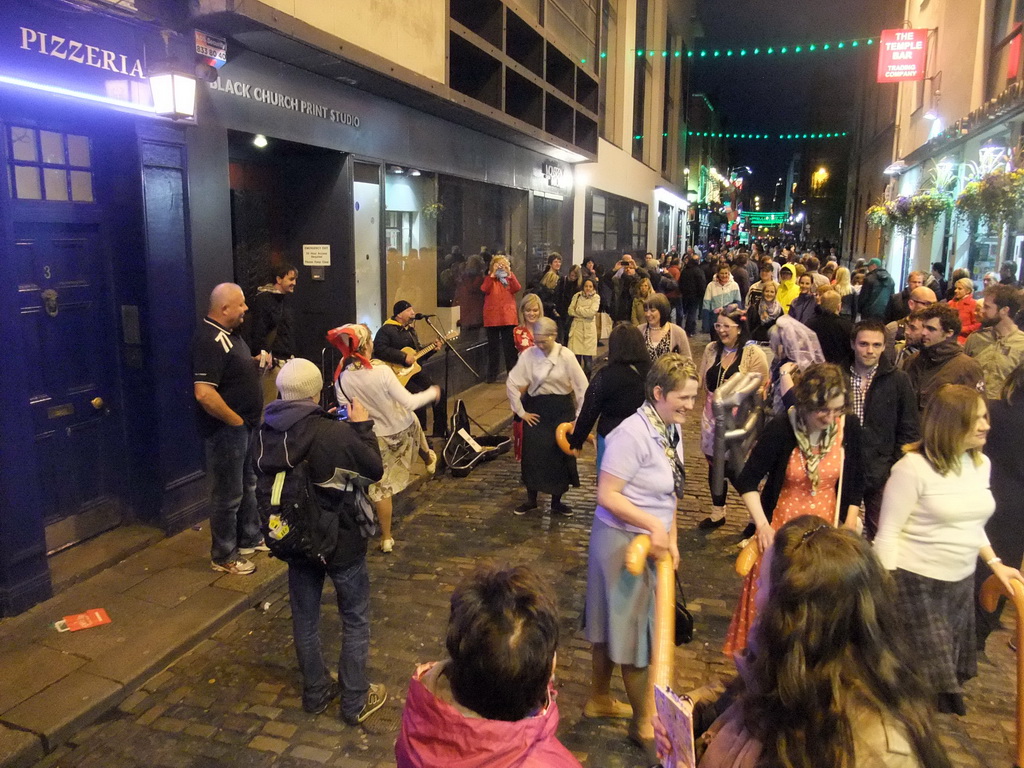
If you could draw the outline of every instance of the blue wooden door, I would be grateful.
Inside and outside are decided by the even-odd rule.
[[[111,311],[106,266],[97,225],[60,223],[15,223],[14,255],[19,269],[18,290],[21,324],[27,354],[23,364],[29,408],[32,414],[48,552],[56,551],[119,524],[122,514],[120,495],[121,465],[118,410],[116,330]]]

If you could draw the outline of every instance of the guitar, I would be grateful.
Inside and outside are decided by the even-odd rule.
[[[401,384],[405,386],[412,377],[422,370],[418,362],[419,359],[433,351],[435,342],[431,342],[417,351],[411,347],[401,348],[403,354],[413,354],[413,362],[409,365],[396,364],[376,359],[372,361],[374,365],[380,364],[389,366],[395,373]],[[453,331],[441,338],[447,342],[458,338],[459,332]]]

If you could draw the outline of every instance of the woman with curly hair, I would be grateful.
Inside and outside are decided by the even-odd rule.
[[[780,528],[763,559],[758,596],[760,614],[736,680],[723,698],[713,705],[698,703],[698,714],[719,715],[699,739],[706,747],[699,768],[754,768],[759,765],[802,768],[950,768],[932,721],[927,697],[912,670],[891,583],[867,542],[850,530],[838,530],[814,516],[800,516]],[[659,756],[670,750],[664,731],[657,722]]]
[[[844,517],[846,526],[856,530],[863,493],[861,431],[857,416],[847,413],[848,383],[843,371],[836,365],[822,363],[808,366],[793,389],[795,404],[770,422],[761,434],[735,484],[754,523],[756,539],[762,554],[770,547],[776,531],[788,521],[802,514],[811,514],[835,525]],[[756,615],[758,580],[761,564],[759,559],[747,575],[728,631],[724,652],[730,654],[743,650]]]

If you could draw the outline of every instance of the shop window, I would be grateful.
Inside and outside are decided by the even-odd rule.
[[[1022,63],[1022,35],[1024,19],[1024,0],[997,0],[993,6],[990,45],[986,89],[986,98],[993,98],[997,96],[1010,85],[1017,81],[1024,75]]]
[[[527,258],[529,195],[526,191],[442,175],[438,177],[437,253],[437,305],[441,307],[459,306],[463,336],[469,330],[483,326],[483,294],[480,289],[492,254],[501,252],[508,256],[514,273],[522,284],[529,284],[526,266]]]
[[[397,300],[410,301],[419,313],[434,314],[437,309],[437,231],[440,212],[438,205],[436,175],[390,165],[385,179],[386,305],[388,312]]]
[[[63,202],[94,202],[93,178],[89,137],[11,125],[7,133],[10,160],[9,181],[11,195],[14,199]]]
[[[632,249],[638,253],[647,251],[647,244],[648,205],[636,203],[632,207]]]
[[[617,219],[614,205],[602,194],[594,193],[592,200],[593,211],[592,216],[592,228],[591,249],[595,251],[616,250],[618,246],[618,234]]]
[[[562,253],[562,224],[563,200],[545,197],[535,194],[533,198],[533,229],[531,235],[531,250],[527,265],[524,285],[534,285],[547,269],[547,258],[553,252]]]
[[[648,55],[642,57],[638,55],[635,60],[634,78],[633,125],[632,157],[644,163],[647,152],[645,141],[645,132],[647,124],[647,84],[653,73],[653,57]],[[637,0],[637,20],[635,40],[635,50],[647,52],[648,47],[647,40],[648,0]]]

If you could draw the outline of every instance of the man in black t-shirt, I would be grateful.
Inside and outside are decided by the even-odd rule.
[[[258,364],[238,332],[247,309],[243,292],[237,284],[224,283],[215,287],[211,294],[207,317],[197,327],[193,341],[194,396],[200,406],[197,410],[197,426],[205,442],[207,469],[212,479],[210,521],[212,540],[211,563],[214,570],[236,575],[251,574],[256,567],[242,556],[268,550],[261,539],[255,493],[256,477],[247,456],[250,434],[259,424],[263,403]]]

